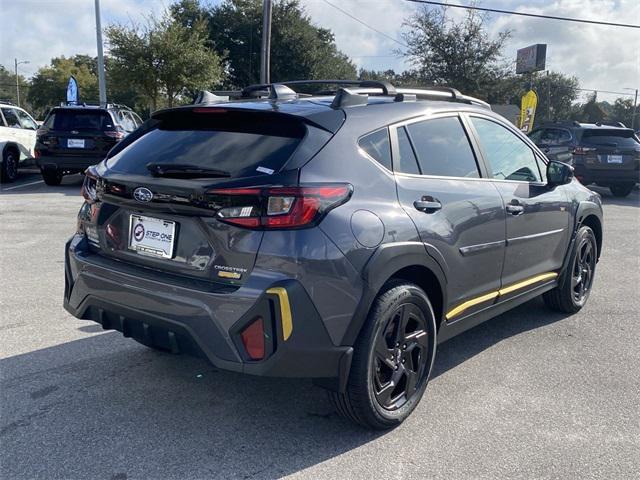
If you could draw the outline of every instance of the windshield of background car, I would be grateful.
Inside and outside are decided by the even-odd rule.
[[[586,144],[633,148],[640,145],[636,138],[632,130],[599,129],[597,130],[584,130],[582,137],[582,141]]]
[[[67,110],[57,110],[52,112],[51,116],[47,119],[46,124],[55,130],[67,131],[76,130],[80,131],[85,130],[100,130],[102,131],[113,128],[113,122],[109,114],[100,110],[92,110],[71,109]]]
[[[107,166],[117,172],[140,175],[149,175],[146,165],[150,163],[185,164],[197,167],[215,169],[229,172],[232,177],[249,176],[274,173],[281,169],[294,152],[307,130],[301,122],[271,115],[246,114],[230,113],[192,115],[184,114],[163,120],[157,128],[144,135],[106,162]]]

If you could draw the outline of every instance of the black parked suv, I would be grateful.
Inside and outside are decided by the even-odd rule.
[[[325,91],[317,81],[252,86],[237,94],[245,100],[202,104],[157,111],[147,123],[115,147],[104,161],[86,173],[77,231],[66,246],[64,307],[74,315],[119,331],[152,348],[201,355],[219,368],[258,375],[309,377],[327,390],[339,413],[369,428],[389,428],[405,420],[423,396],[434,361],[436,344],[541,294],[552,309],[575,313],[587,302],[602,244],[602,210],[599,196],[573,179],[570,165],[547,160],[529,139],[481,102],[448,88],[397,89],[385,82],[325,81]],[[300,94],[306,83],[317,91],[312,97]]]
[[[613,125],[578,123],[580,122],[557,122],[550,124],[546,124],[532,131],[529,136],[549,159],[565,162],[573,166],[578,180],[586,185],[593,183],[610,188],[613,195],[619,197],[626,197],[640,180],[640,141],[634,131],[621,124]]]
[[[81,104],[56,107],[51,110],[37,133],[35,155],[44,180],[47,185],[59,185],[64,175],[84,172],[87,168],[100,162],[114,145],[142,124],[140,117],[128,107],[114,104],[99,106]]]

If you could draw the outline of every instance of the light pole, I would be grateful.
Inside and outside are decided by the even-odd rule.
[[[104,64],[104,60],[102,36],[101,24],[100,5],[100,0],[95,0],[95,10],[96,32],[98,63],[98,72],[99,94],[99,101],[102,106],[107,103],[106,94],[106,86]]]
[[[635,91],[634,102],[634,104],[632,116],[632,123],[631,127],[634,131],[635,129],[635,124],[637,113],[637,111],[638,89],[631,88],[627,88],[629,87],[623,89],[628,90]]]
[[[272,8],[272,0],[263,0],[263,24],[262,35],[261,58],[260,81],[263,85],[270,82],[270,54],[271,32]]]
[[[17,105],[20,106],[20,97],[19,84],[18,69],[18,65],[23,64],[27,64],[31,62],[27,61],[21,61],[19,62],[17,58],[14,58],[15,69],[16,89]]]

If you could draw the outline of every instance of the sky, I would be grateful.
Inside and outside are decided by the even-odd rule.
[[[635,29],[545,20],[510,15],[490,14],[487,19],[487,28],[493,36],[506,29],[512,32],[505,49],[505,59],[515,62],[516,49],[537,43],[547,43],[547,69],[579,77],[581,87],[600,90],[598,98],[611,101],[620,95],[602,93],[606,91],[632,93],[625,88],[640,88],[640,29]],[[0,17],[2,21],[0,32],[0,64],[13,71],[14,58],[30,62],[19,66],[19,73],[29,77],[56,56],[80,54],[96,55],[94,0],[0,0]],[[393,69],[399,72],[408,67],[406,61],[395,54],[396,49],[402,49],[403,22],[421,7],[405,0],[300,0],[315,25],[333,30],[338,47],[360,67],[379,70]],[[622,23],[640,24],[640,0],[506,0],[483,0],[478,4],[484,7]],[[162,12],[172,0],[101,0],[103,27],[113,22],[126,23],[144,20],[145,14]],[[453,18],[460,18],[464,13],[462,9],[450,8],[447,13]],[[336,6],[382,33],[370,29],[330,5]],[[449,3],[470,4],[472,0],[449,0]],[[201,0],[207,4],[216,4],[221,0]]]

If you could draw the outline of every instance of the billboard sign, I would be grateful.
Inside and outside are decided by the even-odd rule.
[[[517,50],[516,69],[516,74],[530,73],[537,71],[545,70],[546,58],[546,44],[536,44]]]

